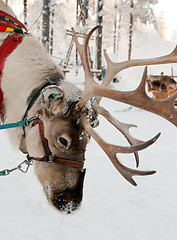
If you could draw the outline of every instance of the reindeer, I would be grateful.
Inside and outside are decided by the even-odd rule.
[[[147,81],[149,89],[149,92],[152,88],[153,91],[165,92],[165,93],[167,92],[169,88],[174,90],[175,89],[176,89],[177,84],[175,80],[171,77],[163,74],[163,71],[160,76],[152,75],[148,76],[148,80]]]
[[[150,98],[145,91],[145,85],[147,74],[147,68],[145,68],[141,83],[136,90],[128,92],[123,92],[107,88],[111,81],[121,70],[134,66],[170,63],[177,62],[177,48],[170,54],[166,56],[156,58],[131,60],[119,63],[112,62],[105,51],[104,52],[107,63],[107,68],[106,75],[101,85],[94,81],[90,69],[87,52],[90,37],[98,27],[94,27],[88,34],[82,46],[78,40],[74,29],[72,29],[75,42],[83,65],[85,76],[85,86],[83,92],[64,79],[63,74],[59,67],[54,63],[35,38],[29,33],[19,33],[23,38],[21,42],[9,56],[5,60],[1,82],[1,88],[3,93],[4,101],[5,123],[17,122],[25,118],[28,124],[24,127],[20,127],[8,130],[10,138],[23,153],[28,154],[28,159],[33,160],[36,175],[42,185],[47,198],[58,210],[70,213],[79,207],[82,200],[83,188],[83,184],[85,172],[84,165],[86,146],[90,136],[94,138],[110,159],[114,166],[125,179],[135,186],[136,184],[132,177],[136,175],[142,176],[154,174],[156,171],[142,171],[128,168],[120,163],[116,155],[118,153],[134,153],[137,167],[139,166],[139,157],[138,152],[152,144],[158,139],[160,133],[146,142],[137,139],[130,135],[129,129],[136,125],[122,123],[116,119],[104,108],[100,104],[101,98],[105,97],[141,108],[159,115],[166,119],[177,126],[177,115],[174,103],[177,93],[167,99],[159,101]],[[126,147],[110,144],[104,141],[96,132],[93,128],[99,124],[97,120],[99,115],[103,116],[124,135],[130,145]],[[0,0],[0,9],[15,17],[15,15],[4,2]],[[2,42],[15,33],[1,33]]]

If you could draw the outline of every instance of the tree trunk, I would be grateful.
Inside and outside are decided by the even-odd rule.
[[[53,53],[53,49],[54,35],[54,23],[55,9],[54,11],[55,8],[54,7],[55,5],[52,6],[51,15],[51,19],[50,34],[50,52],[51,56]]]
[[[97,69],[101,69],[102,65],[102,28],[103,16],[101,12],[103,9],[103,2],[102,0],[98,0],[97,11],[97,25],[99,25],[99,27],[97,31],[96,42],[96,67]]]
[[[114,6],[115,10],[114,17],[114,28],[113,43],[113,53],[116,53],[116,44],[117,40],[116,42],[117,38],[117,1],[116,1]]]
[[[44,46],[47,51],[48,53],[49,51],[49,44],[50,22],[50,0],[43,0],[42,18],[42,42]]]
[[[114,30],[113,43],[113,53],[116,53],[116,44],[117,30],[117,16],[115,13],[114,20]]]
[[[27,28],[27,0],[24,0],[24,24]]]
[[[79,19],[78,21],[79,17],[79,0],[77,0],[76,3],[76,22],[78,25]],[[76,66],[78,66],[79,59],[78,58],[78,51],[76,47],[76,56],[75,54],[76,62]],[[76,67],[76,69],[77,69],[77,68]],[[77,73],[76,74],[77,76]]]
[[[86,21],[88,18],[88,14],[89,4],[89,0],[85,0],[85,17]]]
[[[117,55],[119,52],[120,42],[121,28],[121,11],[120,13],[118,23],[118,27],[117,40]]]
[[[131,58],[132,48],[132,43],[133,29],[133,9],[134,5],[133,0],[131,0],[130,9],[130,19],[129,34],[129,45],[128,56],[128,60],[132,59]]]

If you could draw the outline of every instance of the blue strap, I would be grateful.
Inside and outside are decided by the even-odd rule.
[[[12,128],[16,127],[27,126],[27,121],[25,120],[21,121],[18,121],[20,122],[6,124],[0,125],[0,130],[5,129]]]
[[[24,127],[30,125],[28,124],[38,118],[38,114],[35,115],[37,116],[31,117],[33,118],[23,120],[15,123],[11,123],[5,124],[0,125],[0,130],[11,128],[18,127]]]
[[[9,174],[8,170],[2,170],[4,171],[0,171],[0,176],[5,176],[9,175]]]

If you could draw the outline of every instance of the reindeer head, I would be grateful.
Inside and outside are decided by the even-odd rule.
[[[76,105],[81,95],[81,91],[71,84],[63,80],[57,85],[50,85],[44,88],[37,99],[34,107],[29,112],[31,116],[38,111],[40,123],[34,122],[26,129],[26,135],[25,140],[26,150],[32,159],[39,160],[35,162],[35,171],[39,180],[43,186],[47,199],[56,207],[60,210],[69,213],[78,208],[82,199],[83,183],[85,172],[83,165],[85,158],[85,152],[87,141],[87,136],[81,120],[81,114],[76,109]],[[23,146],[24,140],[21,143],[21,150],[25,151]],[[75,163],[79,163],[79,165],[75,167]],[[51,161],[50,163],[43,161]]]

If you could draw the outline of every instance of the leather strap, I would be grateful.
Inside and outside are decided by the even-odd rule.
[[[42,120],[40,119],[35,119],[33,123],[33,127],[34,126],[38,123],[40,135],[42,143],[44,149],[45,155],[43,158],[38,158],[30,157],[34,160],[39,161],[52,163],[56,163],[61,165],[73,167],[77,168],[81,168],[81,170],[84,166],[84,162],[73,160],[62,158],[54,156],[50,150],[48,143],[48,141],[45,137],[44,132],[44,125]]]

